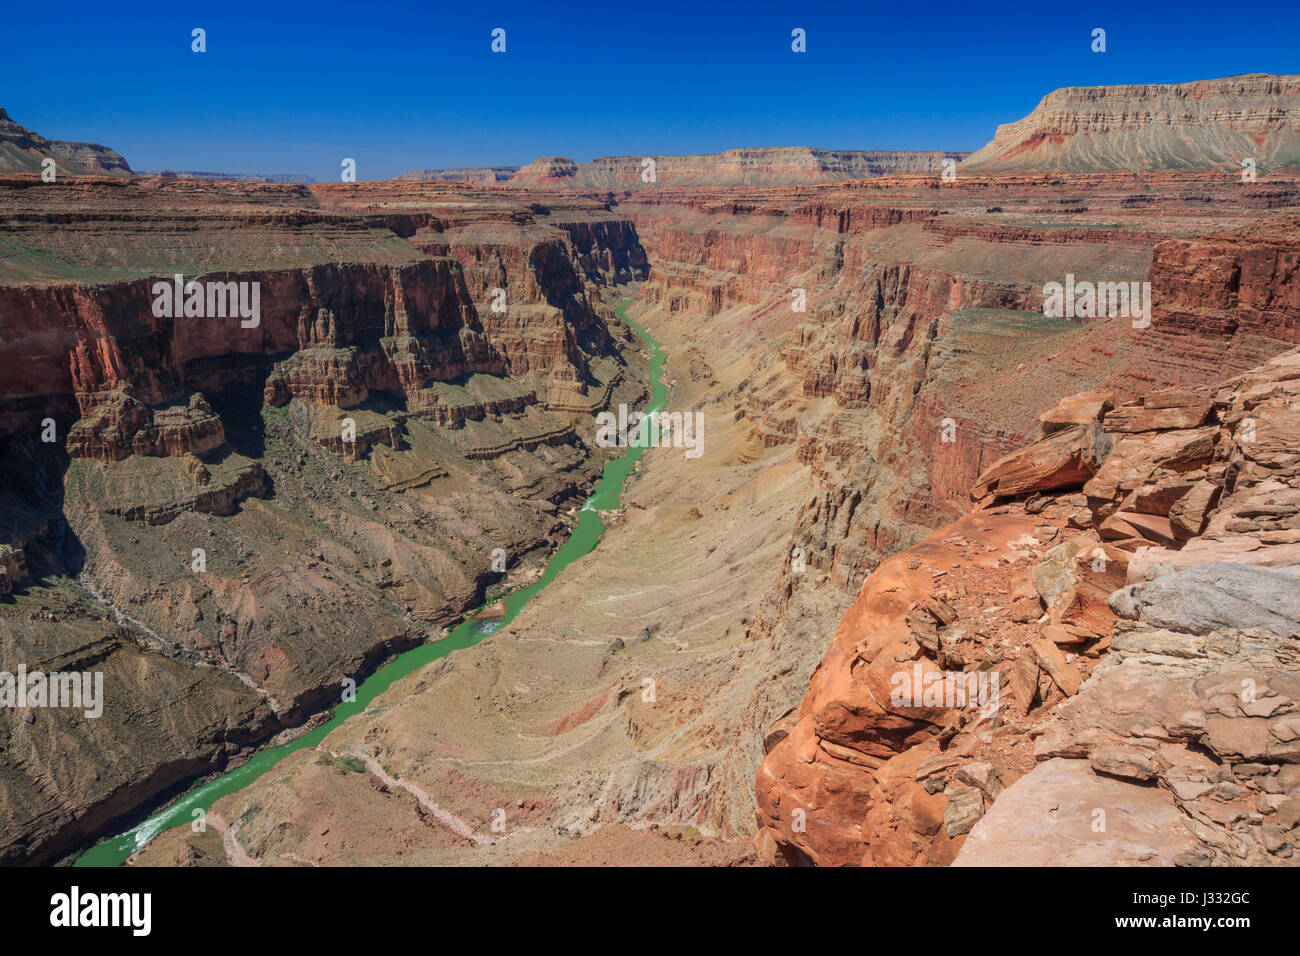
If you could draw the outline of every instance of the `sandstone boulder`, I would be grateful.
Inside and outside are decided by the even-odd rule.
[[[1137,435],[1123,435],[1114,445],[1104,463],[1082,488],[1090,498],[1111,501],[1122,498],[1149,481],[1159,468],[1180,474],[1202,467],[1213,460],[1218,434],[1216,426]]]
[[[1024,448],[1001,458],[978,477],[971,491],[971,498],[977,501],[1041,491],[1058,490],[1081,486],[1096,473],[1109,448],[1109,439],[1097,424],[1077,424],[1067,426]]]
[[[1075,425],[1089,425],[1101,419],[1103,415],[1113,407],[1114,391],[1107,389],[1082,392],[1066,397],[1053,408],[1040,415],[1040,438],[1044,438]]]
[[[1185,541],[1198,535],[1203,531],[1210,514],[1219,499],[1221,489],[1219,485],[1206,479],[1201,479],[1176,501],[1171,506],[1168,510],[1172,533],[1178,540]]]
[[[983,795],[980,790],[973,787],[958,787],[948,792],[948,800],[944,813],[944,826],[949,836],[954,837],[968,833],[984,813]]]
[[[1153,393],[1136,402],[1128,403],[1107,413],[1104,419],[1107,432],[1128,433],[1175,429],[1197,428],[1209,420],[1213,411],[1211,392],[1208,388],[1175,388]]]
[[[1077,568],[1080,553],[1088,554],[1101,545],[1097,536],[1086,534],[1077,536],[1046,552],[1042,561],[1035,565],[1031,572],[1031,579],[1044,604],[1049,607],[1079,582]]]

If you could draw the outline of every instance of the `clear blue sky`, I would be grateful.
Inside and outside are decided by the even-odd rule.
[[[342,157],[356,158],[359,179],[388,178],[411,168],[525,163],[541,155],[592,156],[712,152],[736,146],[807,145],[834,148],[978,149],[998,124],[1021,118],[1049,91],[1060,86],[1190,80],[1249,72],[1300,73],[1300,3],[1180,3],[1163,10],[1134,2],[972,4],[931,0],[920,4],[621,0],[585,5],[546,0],[507,3],[269,2],[261,3],[11,3],[5,12],[0,102],[15,120],[51,138],[99,141],[123,153],[133,167],[303,174],[337,180]],[[807,30],[807,53],[791,53],[790,33],[795,26]],[[493,27],[507,29],[507,53],[489,52]],[[191,53],[190,30],[207,29],[207,53]],[[1107,53],[1090,52],[1092,28],[1107,29]]]

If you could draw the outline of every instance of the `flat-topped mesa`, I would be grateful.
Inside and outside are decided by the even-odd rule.
[[[490,167],[473,167],[411,170],[397,177],[399,181],[444,182],[456,182],[480,185],[488,185],[504,183],[520,170],[520,166],[494,166]]]
[[[1300,75],[1249,74],[1187,83],[1061,88],[1045,96],[1031,114],[1016,122],[999,126],[993,141],[963,161],[964,170],[987,172],[1014,170],[1145,170],[1165,168],[1223,168],[1242,172],[1244,161],[1252,160],[1259,171],[1300,165]]]
[[[50,140],[12,120],[4,109],[0,107],[0,172],[41,172],[45,158],[55,158],[58,172],[71,175],[88,174],[131,175],[131,170],[125,159],[115,151],[102,145],[90,143]]]
[[[805,147],[736,148],[717,154],[601,157],[581,164],[564,157],[543,157],[522,168],[509,178],[509,185],[619,191],[666,187],[774,186],[829,183],[906,173],[939,174],[946,159],[961,160],[967,153],[938,151],[828,150]],[[647,158],[654,163],[652,178]]]
[[[213,171],[149,170],[138,173],[141,177],[148,178],[219,181],[224,182],[273,183],[285,183],[303,185],[310,185],[316,182],[315,178],[302,174],[285,173],[277,174],[239,173],[213,172]]]
[[[541,157],[515,171],[508,179],[509,185],[543,187],[553,186],[580,188],[583,184],[577,178],[579,166],[574,160],[564,157]]]

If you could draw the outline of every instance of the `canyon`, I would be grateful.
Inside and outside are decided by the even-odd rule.
[[[596,414],[648,396],[648,356],[613,309],[645,328],[666,352],[667,409],[705,418],[703,457],[650,448],[637,464],[600,540],[496,633],[397,680],[364,710],[209,809],[206,830],[169,829],[138,853],[135,865],[702,863],[706,864],[1291,863],[1296,845],[1295,712],[1296,411],[1300,333],[1300,187],[1296,77],[1249,76],[1178,86],[1058,91],[944,178],[940,160],[964,155],[742,149],[714,157],[659,157],[656,183],[640,181],[641,157],[409,175],[398,181],[325,185],[81,176],[51,186],[29,171],[0,175],[0,425],[6,492],[0,500],[0,667],[104,670],[107,704],[99,721],[3,716],[0,861],[50,863],[135,820],[188,785],[316,722],[341,686],[535,578],[609,455],[594,443]],[[148,287],[173,275],[261,283],[261,324],[155,317]],[[1066,278],[1151,285],[1150,325],[1119,315],[1049,318],[1043,288]],[[998,707],[891,701],[897,672],[998,675]],[[1259,149],[1257,180],[1241,177],[1245,149]],[[1114,824],[1100,838],[1090,825],[1099,806]],[[1078,812],[1052,824],[1064,793]],[[1257,696],[1235,702],[1243,676]]]
[[[567,517],[608,456],[579,439],[578,429],[594,412],[645,396],[645,365],[596,293],[598,286],[643,275],[646,259],[631,230],[596,205],[578,199],[543,213],[497,196],[482,202],[436,190],[416,209],[401,186],[363,194],[349,187],[235,186],[168,180],[79,180],[46,197],[38,178],[5,180],[6,266],[0,325],[14,356],[0,376],[5,470],[5,590],[14,594],[2,611],[7,665],[102,669],[109,701],[103,718],[69,727],[53,712],[7,723],[3,859],[41,861],[84,840],[107,822],[206,772],[244,758],[255,744],[296,726],[339,698],[341,682],[361,677],[394,652],[426,642],[494,595],[529,578],[567,533]],[[235,318],[175,319],[154,314],[151,278],[172,273],[261,283],[261,316],[254,328]],[[495,288],[508,288],[511,300],[503,313],[488,306]],[[98,253],[105,257],[80,280],[66,274]]]

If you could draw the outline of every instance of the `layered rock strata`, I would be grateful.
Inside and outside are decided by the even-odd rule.
[[[993,141],[966,159],[963,167],[986,172],[1025,169],[1087,170],[1221,167],[1240,173],[1246,160],[1254,171],[1300,165],[1300,75],[1247,74],[1238,76],[1176,84],[1062,88],[1047,95],[1025,119],[998,127]]]

